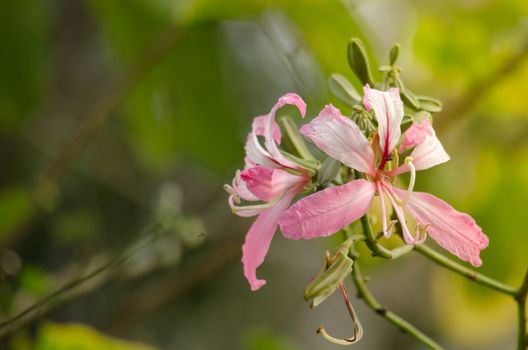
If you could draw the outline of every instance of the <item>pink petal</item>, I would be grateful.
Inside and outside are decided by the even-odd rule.
[[[244,181],[249,191],[259,199],[265,201],[270,201],[287,190],[297,185],[304,184],[308,179],[304,176],[295,175],[281,169],[265,167],[263,166],[257,166],[245,170],[241,173],[241,177]]]
[[[258,136],[264,136],[265,134],[265,125],[267,120],[267,116],[265,115],[263,116],[259,116],[254,118],[252,125],[252,132],[256,134]],[[278,144],[282,143],[281,142],[281,137],[282,137],[280,128],[278,124],[275,120],[273,120],[272,128],[272,132],[273,140]]]
[[[297,191],[296,189],[292,189],[274,206],[262,212],[257,218],[249,230],[245,238],[245,242],[242,247],[242,262],[245,276],[250,284],[252,291],[256,291],[267,282],[256,278],[256,269],[262,264],[271,244],[272,239],[277,227],[277,221],[281,213],[289,206]]]
[[[488,237],[483,233],[481,228],[477,225],[472,217],[465,213],[458,212],[447,203],[436,197],[428,193],[418,192],[412,192],[405,207],[415,218],[422,226],[430,225],[428,229],[429,234],[439,245],[464,261],[468,261],[474,266],[479,267],[482,263],[479,255],[481,250],[485,249],[488,245]],[[402,198],[405,196],[405,192],[401,190],[394,188],[395,192]]]
[[[374,183],[362,179],[353,181],[341,186],[331,187],[311,195],[302,199],[296,203],[289,209],[283,213],[279,219],[279,224],[283,233],[287,238],[294,239],[309,239],[331,235],[362,216],[367,212],[371,205],[376,189]]]
[[[448,154],[447,154],[439,140],[436,136],[430,136],[425,139],[422,143],[415,147],[410,156],[413,158],[413,163],[417,171],[418,170],[424,170],[445,162],[447,162],[450,158]]]
[[[245,160],[246,166],[262,165],[270,167],[276,167],[281,166],[271,159],[270,160],[270,155],[267,151],[263,150],[262,146],[258,144],[258,141],[253,133],[249,133],[247,137],[245,147],[244,147],[246,154]]]
[[[248,188],[245,182],[242,177],[242,173],[239,171],[237,171],[235,176],[232,181],[232,187],[236,195],[241,198],[248,201],[256,201],[260,199],[254,195]]]
[[[297,165],[283,156],[279,150],[274,139],[274,132],[273,126],[275,122],[275,115],[277,110],[287,104],[293,105],[297,107],[302,117],[304,118],[306,111],[306,105],[302,98],[296,94],[292,93],[288,93],[281,97],[266,117],[265,130],[264,134],[266,147],[272,158],[277,162],[286,167],[297,168]]]
[[[450,157],[446,152],[439,140],[436,136],[427,136],[425,140],[414,148],[410,155],[413,159],[413,163],[416,170],[423,170],[428,169],[437,165],[448,161]],[[409,167],[406,163],[386,174],[389,176],[396,176],[409,171]]]
[[[364,87],[364,95],[363,102],[367,110],[373,109],[378,123],[378,133],[380,140],[380,147],[384,155],[388,155],[396,146],[401,135],[400,125],[402,121],[404,113],[403,107],[403,103],[401,99],[397,88],[393,88],[388,91],[382,91],[370,88],[367,83]]]
[[[427,118],[420,123],[415,123],[408,129],[404,135],[404,139],[399,151],[402,152],[413,147],[414,148],[410,155],[413,159],[413,163],[416,170],[424,170],[448,161],[450,158],[437,137],[430,120]],[[390,176],[396,176],[402,173],[409,171],[409,165],[404,164],[387,174]]]
[[[302,126],[300,130],[301,133],[312,140],[319,148],[327,154],[348,166],[361,172],[373,175],[375,174],[374,163],[374,153],[368,141],[354,122],[347,118],[341,115],[340,111],[331,105],[327,105],[319,114],[318,116],[309,123]]]
[[[399,148],[399,152],[402,153],[406,150],[416,146],[422,143],[428,137],[436,135],[433,128],[429,118],[425,118],[421,123],[414,123],[404,134],[404,138],[402,143]]]
[[[414,147],[415,147],[411,154],[416,170],[422,170],[430,168],[438,164],[448,161],[450,158],[444,149],[437,137],[433,128],[430,120],[427,118],[420,123],[415,123],[409,128],[405,134],[403,143],[400,147],[400,151]]]

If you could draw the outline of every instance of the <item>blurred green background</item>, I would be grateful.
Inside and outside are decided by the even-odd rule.
[[[434,118],[438,135],[453,161],[419,174],[417,188],[431,192],[474,216],[491,240],[483,255],[481,271],[510,284],[518,285],[527,262],[528,154],[528,1],[518,0],[413,1],[239,0],[4,0],[0,6],[0,320],[9,318],[71,281],[76,281],[66,290],[15,322],[0,344],[1,349],[243,349],[254,350],[335,349],[314,333],[321,323],[336,335],[349,336],[351,326],[340,298],[334,297],[312,311],[302,299],[304,286],[319,269],[325,250],[337,245],[336,238],[292,243],[277,234],[260,273],[269,283],[257,293],[250,292],[239,262],[241,241],[251,221],[231,215],[222,187],[243,164],[243,144],[253,116],[265,114],[284,92],[298,92],[307,102],[310,119],[329,101],[350,112],[329,95],[326,82],[332,72],[342,73],[359,86],[346,65],[346,45],[351,36],[362,38],[374,62],[385,65],[393,42],[400,42],[404,81],[413,91],[441,98],[446,108]],[[449,349],[505,349],[515,347],[515,303],[438,268],[413,253],[397,262],[367,261],[372,290],[386,306],[405,317]],[[373,314],[361,301],[354,300],[366,334],[354,349],[421,349],[420,345]],[[83,283],[77,280],[101,267],[101,271]]]

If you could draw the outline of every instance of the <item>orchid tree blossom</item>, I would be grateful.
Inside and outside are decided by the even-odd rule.
[[[301,191],[310,180],[312,174],[294,161],[287,158],[278,148],[282,137],[280,129],[275,120],[276,111],[285,105],[295,105],[303,118],[306,112],[306,105],[299,95],[289,93],[281,97],[272,109],[269,114],[255,118],[252,125],[252,130],[248,135],[245,147],[246,154],[244,170],[236,173],[231,186],[225,184],[225,188],[230,194],[228,202],[234,213],[242,217],[257,216],[246,235],[242,250],[242,259],[244,274],[254,292],[267,282],[256,277],[256,270],[262,264],[270,246],[272,239],[277,227],[278,218],[289,206],[295,195]],[[241,200],[252,202],[260,200],[261,204],[241,206]],[[259,137],[264,137],[264,146],[260,142]]]
[[[370,142],[353,121],[341,115],[340,111],[331,105],[327,105],[316,118],[301,128],[301,133],[310,139],[322,151],[351,168],[364,174],[364,178],[351,181],[342,185],[331,187],[303,198],[282,214],[278,221],[284,236],[293,239],[308,239],[331,235],[367,213],[375,196],[379,196],[381,204],[383,233],[387,239],[390,235],[393,222],[388,222],[388,205],[392,207],[401,225],[404,239],[407,244],[420,244],[426,239],[426,232],[441,246],[461,259],[479,267],[482,263],[479,255],[481,250],[487,247],[488,239],[470,215],[457,211],[447,203],[429,193],[413,192],[416,170],[424,170],[445,162],[450,159],[436,136],[429,119],[413,124],[405,133],[398,149],[401,136],[400,127],[404,114],[402,101],[396,88],[385,91],[374,90],[365,85],[363,103],[367,111],[373,111],[378,125],[377,131]],[[407,190],[396,188],[393,184],[394,177],[406,172],[410,172],[410,180]],[[416,222],[414,233],[411,233],[405,219],[404,211],[413,216]],[[398,153],[410,152],[402,164],[398,166]]]

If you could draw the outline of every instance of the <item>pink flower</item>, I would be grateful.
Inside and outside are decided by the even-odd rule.
[[[279,99],[269,114],[254,118],[252,129],[247,138],[245,149],[246,150],[245,169],[236,173],[231,186],[227,185],[225,187],[230,194],[228,202],[234,213],[243,217],[258,216],[246,235],[245,242],[242,248],[242,261],[245,275],[253,291],[258,289],[265,284],[265,280],[256,279],[256,270],[263,262],[278,224],[278,218],[289,206],[295,195],[301,191],[310,179],[311,175],[308,171],[286,157],[280,152],[278,145],[281,141],[281,134],[280,129],[275,120],[275,114],[278,109],[287,104],[296,106],[304,118],[306,106],[303,100],[296,94],[286,94]],[[265,203],[253,205],[240,206],[241,199],[248,201],[261,201]],[[264,136],[264,146],[259,142],[258,136]]]
[[[366,179],[354,180],[340,186],[331,187],[311,195],[299,201],[281,215],[279,222],[282,231],[285,236],[292,239],[307,239],[331,235],[364,215],[369,209],[375,195],[380,196],[382,212],[382,223],[385,237],[389,237],[391,225],[387,223],[386,198],[395,212],[402,227],[404,239],[409,244],[418,244],[424,241],[426,231],[441,246],[453,254],[475,266],[480,266],[482,262],[479,256],[481,250],[487,247],[488,239],[481,229],[469,215],[455,210],[447,203],[428,193],[413,192],[416,170],[427,169],[450,159],[437,138],[429,120],[411,126],[404,135],[399,151],[413,150],[403,164],[391,170],[396,154],[396,148],[401,135],[400,126],[403,116],[403,105],[396,88],[386,92],[370,89],[367,84],[364,89],[364,104],[367,110],[373,110],[378,123],[378,129],[373,141],[373,147],[354,122],[340,114],[339,110],[330,105],[326,106],[315,119],[301,128],[301,133],[312,140],[322,151],[349,167],[365,174]],[[408,190],[396,189],[392,184],[392,178],[405,172],[410,172],[410,181]],[[404,210],[413,216],[417,223],[414,234],[410,232],[405,220]]]

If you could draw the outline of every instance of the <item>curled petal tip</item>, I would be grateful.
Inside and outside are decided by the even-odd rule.
[[[278,108],[279,108],[287,104],[295,105],[298,109],[302,117],[304,118],[306,114],[306,104],[304,101],[298,94],[294,93],[286,93],[286,94],[279,98],[279,100],[277,104]]]
[[[263,286],[266,284],[266,280],[257,280],[259,279],[250,282],[250,284],[251,291],[253,291],[253,292],[258,290]]]

